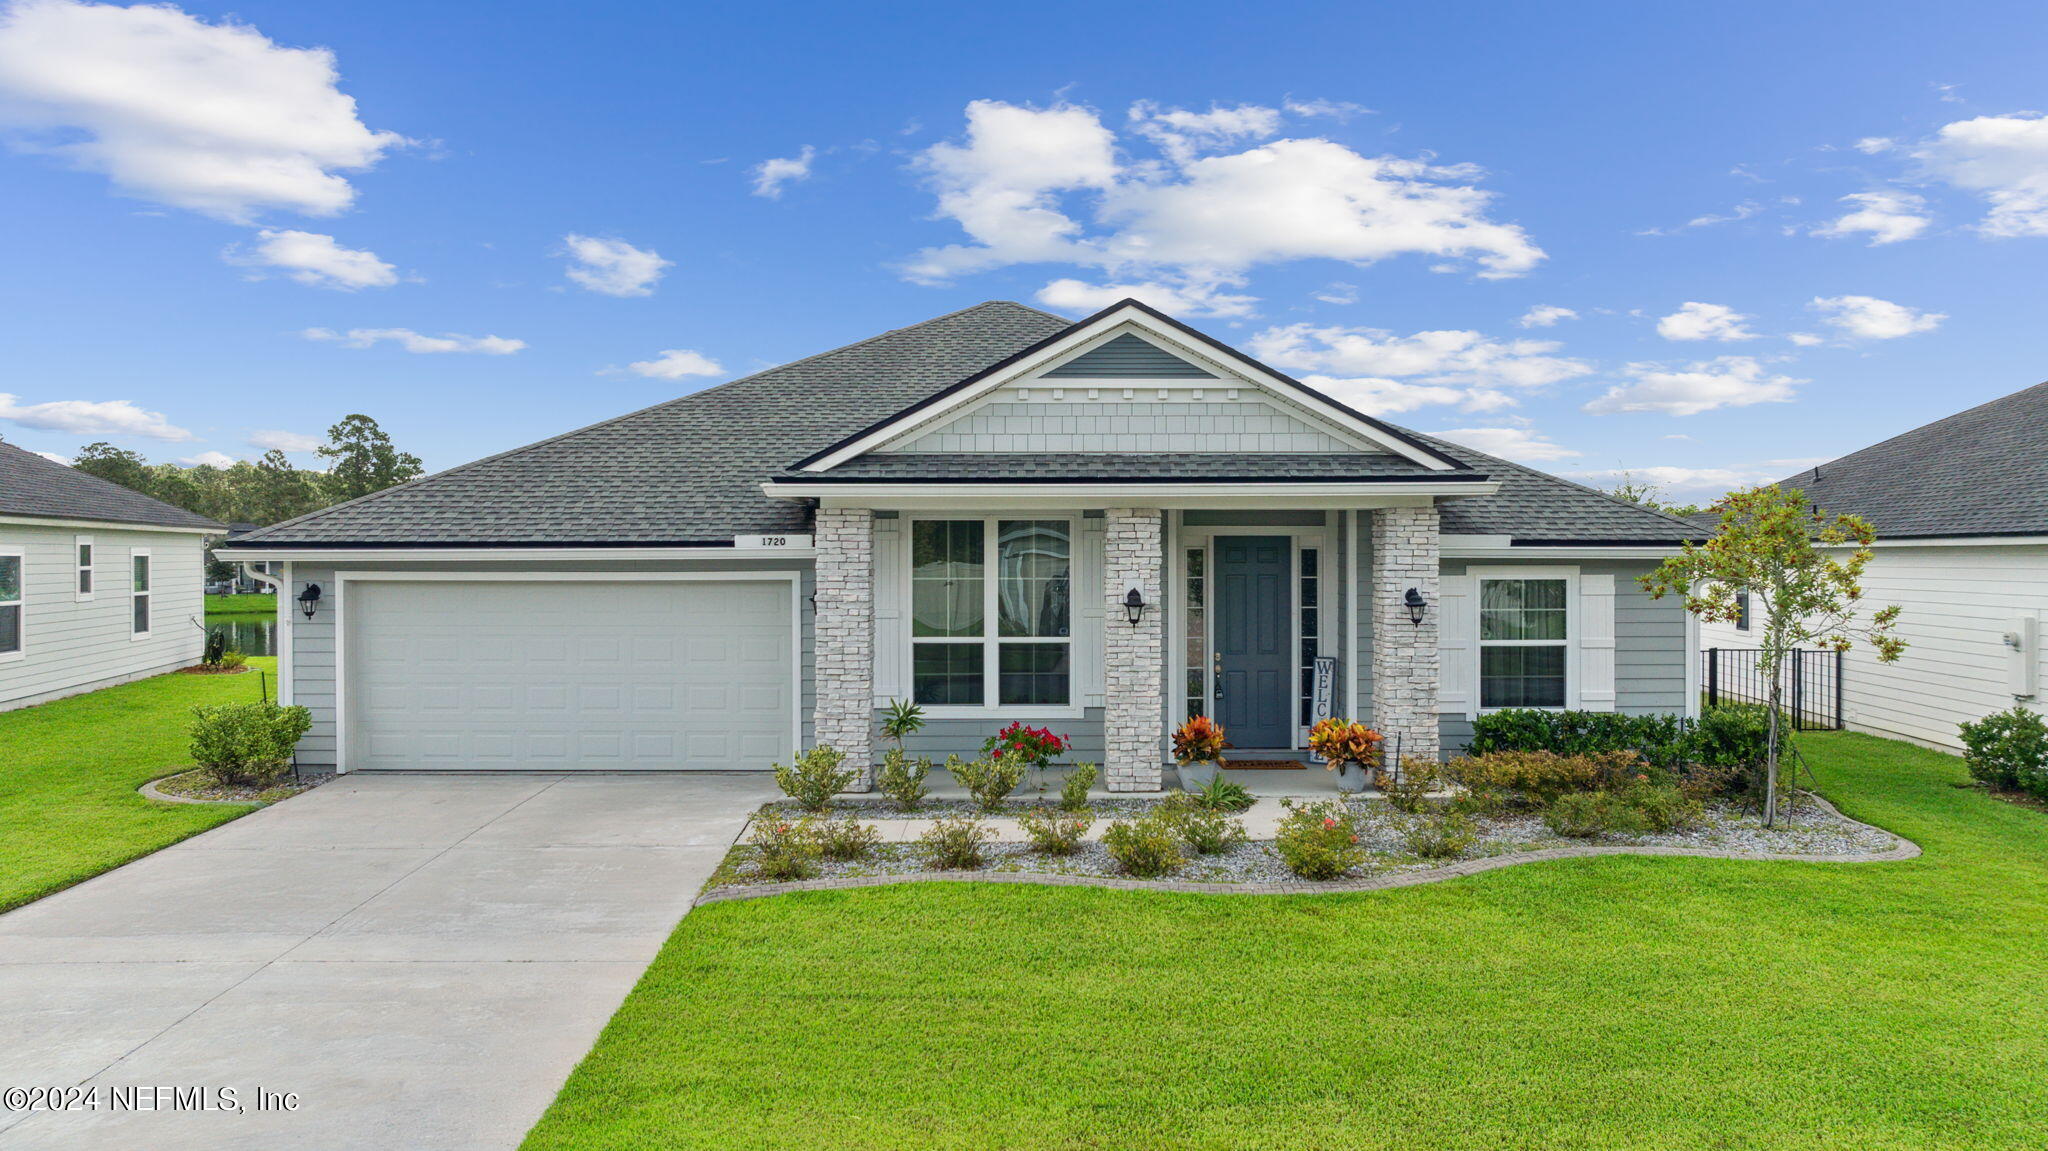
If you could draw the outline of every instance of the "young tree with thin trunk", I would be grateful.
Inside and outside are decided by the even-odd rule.
[[[1809,504],[1800,490],[1769,486],[1730,493],[1711,507],[1721,517],[1718,531],[1704,543],[1690,543],[1638,582],[1654,598],[1681,593],[1687,610],[1709,622],[1733,622],[1738,616],[1737,594],[1748,593],[1753,620],[1761,619],[1758,667],[1768,686],[1769,725],[1764,820],[1768,827],[1776,824],[1783,731],[1781,670],[1792,651],[1805,646],[1845,652],[1859,639],[1873,645],[1881,662],[1896,662],[1907,645],[1894,634],[1901,607],[1892,604],[1861,617],[1861,575],[1873,557],[1874,531],[1866,521],[1854,515],[1831,515]]]

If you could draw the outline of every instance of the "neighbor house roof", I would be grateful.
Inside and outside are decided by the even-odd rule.
[[[1779,487],[1800,489],[1810,502],[1829,512],[1855,514],[1868,520],[1881,538],[1945,537],[1989,535],[2048,535],[2048,383],[2042,383],[1925,425],[1781,481]]]
[[[0,517],[102,521],[111,523],[181,528],[221,529],[225,527],[207,518],[48,459],[34,452],[0,441]]]
[[[962,310],[424,478],[237,538],[237,546],[730,545],[735,535],[806,531],[809,511],[801,504],[765,496],[760,487],[849,436],[934,397],[1074,327],[1074,322],[1013,302],[995,301]],[[1009,453],[980,457],[912,453],[863,457],[805,478],[969,480],[1002,472],[1109,479],[1266,477],[1299,465],[1287,478],[1356,480],[1493,478],[1502,481],[1499,495],[1444,503],[1445,531],[1598,542],[1668,542],[1689,534],[1686,523],[1456,445],[1382,425],[1463,465],[1460,471],[1431,470],[1393,456],[1259,458],[1255,455],[1049,456]]]

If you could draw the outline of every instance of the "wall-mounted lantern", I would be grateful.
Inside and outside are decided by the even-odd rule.
[[[1412,587],[1406,591],[1403,601],[1412,624],[1419,626],[1423,619],[1427,609],[1427,605],[1422,595],[1417,588]]]
[[[1124,605],[1129,622],[1134,626],[1139,624],[1145,609],[1147,605],[1139,588],[1134,586],[1128,590],[1124,600]]]
[[[318,604],[322,597],[322,588],[316,583],[308,583],[297,598],[302,613],[309,620],[314,618]]]

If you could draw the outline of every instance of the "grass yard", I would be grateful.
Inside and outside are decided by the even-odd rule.
[[[250,594],[213,595],[205,596],[205,614],[209,617],[233,615],[274,615],[276,610],[275,593],[254,593]]]
[[[2048,816],[1950,786],[1965,779],[1959,760],[1868,736],[1805,737],[1825,792],[1850,814],[1916,840],[1926,855],[1909,863],[1839,864],[1613,857],[1533,864],[1433,886],[1359,895],[1285,898],[1177,895],[995,885],[913,885],[712,905],[689,915],[525,1144],[530,1149],[670,1147],[1159,1148],[1858,1148],[2041,1147],[2047,1127]]]
[[[169,674],[0,714],[0,912],[33,900],[254,810],[248,806],[203,806],[161,803],[145,799],[134,791],[140,784],[188,765],[186,724],[191,706],[257,700],[259,677],[252,672],[235,675]],[[249,665],[266,671],[274,698],[274,658],[251,658]]]

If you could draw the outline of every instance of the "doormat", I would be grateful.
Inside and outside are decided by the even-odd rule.
[[[1309,765],[1294,760],[1276,761],[1228,760],[1225,767],[1229,770],[1307,770]]]

